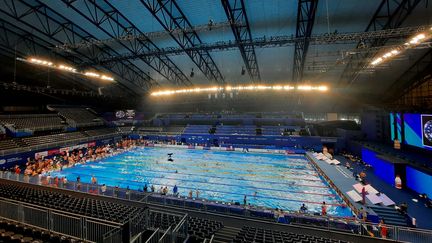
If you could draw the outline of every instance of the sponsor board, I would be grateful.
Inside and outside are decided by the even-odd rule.
[[[36,159],[40,159],[40,158],[48,156],[48,151],[41,151],[43,152],[38,152],[34,154],[34,158]]]

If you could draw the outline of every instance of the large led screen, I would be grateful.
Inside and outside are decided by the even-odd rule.
[[[404,125],[405,143],[409,145],[427,149],[432,150],[432,114],[419,114],[405,113],[404,116]]]

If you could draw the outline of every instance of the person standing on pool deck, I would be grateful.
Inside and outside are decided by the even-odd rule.
[[[363,187],[361,192],[362,196],[362,204],[365,205],[366,203],[366,192],[365,187]]]
[[[321,212],[322,216],[326,216],[327,214],[327,207],[325,201],[323,201],[321,208]]]
[[[194,197],[193,196],[193,192],[194,191],[190,190],[188,196],[190,198]]]
[[[306,214],[308,209],[305,205],[306,204],[302,204],[302,206],[300,208],[300,213]]]
[[[107,188],[105,184],[104,183],[101,187],[101,194],[104,195],[105,195],[106,191]]]
[[[196,196],[197,200],[199,198],[199,194],[200,192],[197,188],[196,191]]]
[[[155,188],[153,184],[151,187],[151,192],[155,192]]]
[[[244,195],[244,201],[243,199],[244,203],[244,206],[248,205],[247,204],[247,197],[248,196]]]
[[[147,192],[148,188],[146,183],[143,188],[143,191],[146,192]]]
[[[178,195],[178,188],[176,184],[173,189],[173,195],[176,196]]]
[[[93,174],[91,180],[92,184],[97,184],[97,180],[95,176]]]

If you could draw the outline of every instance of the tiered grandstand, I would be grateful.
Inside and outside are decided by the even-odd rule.
[[[212,126],[210,125],[187,125],[184,130],[184,133],[189,134],[207,134],[211,133]]]
[[[0,150],[4,150],[15,149],[20,147],[16,142],[14,139],[3,139],[5,140],[0,140]]]
[[[119,131],[115,128],[102,128],[98,129],[88,130],[83,133],[87,134],[89,136],[93,136],[110,135],[114,135],[118,134]]]
[[[56,108],[58,107],[54,108],[58,111],[59,115],[65,118],[67,123],[73,126],[78,127],[83,127],[100,126],[104,124],[104,123],[101,118],[96,116],[93,112],[87,109],[83,108],[66,108],[62,107]]]
[[[65,125],[60,117],[56,114],[36,114],[34,115],[0,115],[0,123],[12,129],[20,131],[21,130],[42,131],[51,130],[55,130],[64,129]]]
[[[50,135],[40,136],[22,138],[21,141],[22,141],[28,146],[32,146],[48,144],[57,143],[66,141],[70,140],[86,138],[84,137],[86,136],[79,132],[70,132],[68,133],[62,133]]]
[[[256,126],[246,125],[240,126],[222,125],[218,125],[216,128],[216,133],[214,134],[221,135],[256,135]]]

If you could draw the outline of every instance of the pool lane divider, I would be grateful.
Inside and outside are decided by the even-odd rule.
[[[219,158],[219,161],[222,162],[230,164],[256,164],[269,166],[280,165],[287,165],[287,163],[285,163],[289,161],[278,162],[271,162],[257,161],[253,162],[237,160],[238,161],[234,161],[227,159],[223,158]],[[307,167],[305,166],[309,165],[309,161],[306,160],[308,159],[303,158],[301,162],[299,161],[294,161],[296,162],[290,161],[289,162],[288,165],[297,166],[302,166]],[[186,160],[186,158],[183,153],[182,155],[178,156],[177,159],[180,158]],[[137,155],[129,156],[133,158],[134,157],[145,156],[147,155],[141,154]],[[164,157],[160,157],[161,160],[163,160],[166,158]],[[193,161],[195,160],[191,160],[189,161]],[[244,158],[247,159],[247,157]]]
[[[302,191],[303,192],[291,191],[284,191],[275,189],[263,188],[262,189],[263,190],[267,190],[287,193],[304,194],[313,195],[317,196],[328,197],[336,197],[336,195],[332,194],[327,194],[310,192],[306,192]],[[99,178],[103,178],[110,179],[114,181],[132,182],[141,184],[142,185],[144,183],[134,180],[128,180],[121,178],[117,177],[117,178],[102,176],[98,176]],[[202,191],[215,192],[224,193],[229,194],[240,195],[242,194],[235,193],[231,193],[223,191],[213,190],[207,189]],[[75,173],[75,172],[71,174],[74,174],[80,176],[84,175],[90,177],[93,175],[91,174]],[[193,182],[204,184],[211,184],[209,183],[190,180],[183,180]],[[215,185],[234,186],[236,185],[218,183]],[[160,184],[160,186],[167,186],[174,187],[174,185],[165,184],[165,185]],[[197,187],[194,188],[190,187],[184,187],[182,188],[194,189],[194,191]],[[271,198],[273,199],[277,197],[262,197],[265,198]],[[260,189],[262,188],[251,187],[253,188]],[[180,181],[184,181],[182,180],[177,180]],[[128,184],[126,183],[121,183],[124,184]],[[285,199],[287,198],[283,198],[281,199]],[[286,200],[290,200],[292,199],[288,199]],[[160,178],[163,179],[165,178]],[[248,186],[243,186],[246,187]],[[260,196],[255,196],[258,197]]]
[[[143,172],[155,172],[167,174],[175,174],[186,175],[204,177],[211,178],[226,179],[243,181],[250,182],[254,182],[267,183],[276,184],[287,185],[291,186],[294,184],[290,183],[278,182],[272,181],[254,180],[240,179],[228,177],[220,176],[204,175],[200,174],[188,173],[179,172],[177,173],[164,171],[156,170],[146,170]],[[314,179],[294,178],[287,178],[293,181],[304,180],[308,181],[321,182],[323,181],[320,179]],[[322,188],[328,188],[328,186],[310,185],[304,184],[296,186],[304,186]],[[93,168],[90,169],[103,172],[106,172],[102,170],[104,169]],[[141,176],[143,175],[135,174],[131,174],[137,176]],[[85,165],[90,165],[91,167],[91,164],[87,164]],[[114,167],[117,168],[119,167]]]
[[[174,164],[172,164],[169,163],[165,164],[157,164],[160,165],[170,165],[165,167],[170,167],[174,171],[179,169],[179,168],[187,170],[192,167],[185,166],[182,164],[175,164],[177,167],[173,167],[174,166]],[[117,168],[122,168],[125,166],[110,166],[113,165],[128,165],[125,163],[116,163],[108,162],[109,166],[103,162],[102,161],[102,165],[106,165],[106,167]],[[297,175],[314,176],[318,178],[319,174],[308,174],[304,173],[288,172],[284,172],[284,174],[292,174]],[[311,179],[307,178],[293,177],[295,178],[290,178],[288,179],[295,180],[316,181],[323,181],[320,179]],[[154,172],[169,173],[169,172],[158,170],[143,169],[146,171]],[[233,172],[233,174],[238,174],[238,171],[232,170],[222,170],[219,172]],[[187,173],[181,173],[179,172],[178,174],[198,175],[199,174]],[[210,167],[195,167],[197,166],[191,168],[197,168],[201,169],[208,168]],[[267,176],[263,176],[269,178],[274,178],[274,175],[273,177]],[[247,174],[245,175],[252,176],[253,176],[253,174]],[[221,178],[226,178],[231,179],[230,177],[223,177]],[[84,164],[89,166],[89,163]],[[142,167],[144,166],[140,166],[138,167]],[[206,172],[205,170],[202,172]]]

